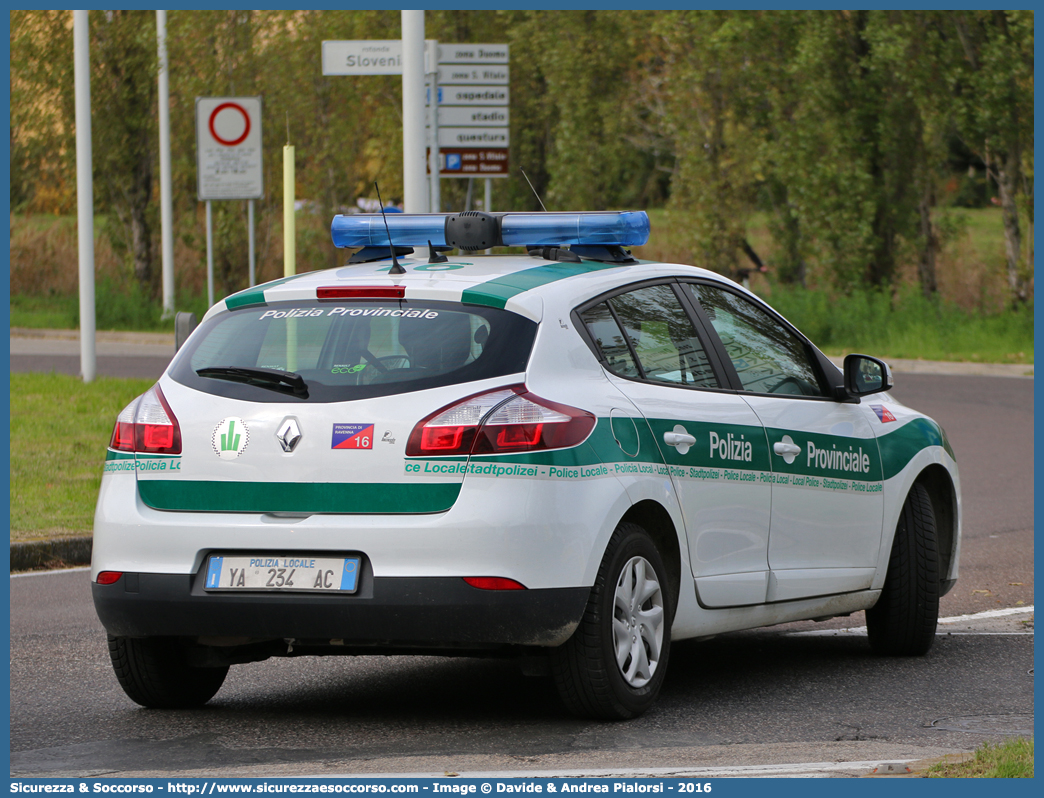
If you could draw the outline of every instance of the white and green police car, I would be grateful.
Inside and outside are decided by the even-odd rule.
[[[746,289],[714,273],[684,265],[635,261],[623,247],[644,244],[650,227],[645,213],[467,214],[338,216],[332,221],[335,246],[359,248],[346,267],[285,278],[231,296],[211,308],[155,386],[120,413],[111,439],[95,518],[92,590],[118,680],[132,700],[149,707],[193,707],[214,697],[231,665],[280,656],[405,652],[545,657],[565,705],[576,714],[604,718],[633,718],[651,706],[663,683],[672,640],[865,611],[872,650],[905,656],[927,652],[935,633],[939,599],[956,582],[960,541],[960,488],[953,452],[940,425],[891,398],[889,367],[873,357],[849,354],[842,372],[793,327]],[[477,251],[503,245],[528,248],[528,255],[487,256]],[[404,255],[390,260],[390,241]]]

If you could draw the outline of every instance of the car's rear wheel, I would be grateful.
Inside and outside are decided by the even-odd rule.
[[[176,640],[165,638],[132,638],[116,637],[109,635],[108,640],[109,653],[117,679],[128,697],[140,705],[151,708],[180,709],[202,706],[218,692],[229,670],[228,666],[212,668],[191,666],[187,661],[185,647]]]
[[[883,591],[876,605],[866,612],[868,636],[872,649],[879,654],[904,656],[923,655],[930,649],[935,637],[940,598],[939,561],[934,511],[927,490],[921,484],[914,484],[902,508],[896,530]]]
[[[642,714],[652,705],[661,688],[669,655],[671,614],[665,567],[655,545],[642,527],[626,522],[620,524],[613,534],[600,567],[582,621],[570,640],[552,653],[552,670],[558,690],[567,708],[576,715],[601,719],[628,719]]]

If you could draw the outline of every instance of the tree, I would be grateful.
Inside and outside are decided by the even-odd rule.
[[[653,39],[642,61],[638,94],[642,108],[636,116],[640,120],[659,120],[662,139],[646,136],[658,151],[668,147],[673,154],[669,204],[677,224],[688,225],[694,259],[702,266],[735,276],[746,239],[746,224],[753,207],[757,174],[757,143],[745,111],[750,101],[746,71],[753,55],[749,36],[752,17],[736,18],[725,12],[687,11],[658,13],[649,20]]]
[[[1026,205],[1032,226],[1033,184],[1024,171],[1024,156],[1033,157],[1033,11],[955,11],[948,17],[963,57],[953,61],[950,79],[953,86],[955,121],[959,134],[967,146],[982,159],[997,187],[1003,214],[1008,281],[1013,301],[1020,304],[1028,301],[1033,267],[1032,249],[1027,255],[1023,251],[1019,209],[1020,200]]]
[[[1028,302],[1032,292],[1033,14],[1020,11],[495,11],[428,11],[427,34],[443,42],[508,42],[511,47],[512,176],[495,182],[495,209],[535,209],[540,206],[520,172],[524,168],[549,209],[667,206],[675,231],[687,236],[685,258],[735,276],[754,254],[746,233],[753,212],[765,212],[775,246],[768,260],[778,280],[804,285],[811,279],[847,288],[893,288],[901,265],[916,259],[922,292],[929,297],[937,291],[936,262],[942,242],[937,207],[948,166],[945,144],[956,138],[987,165],[1004,217],[1008,281],[1014,302]],[[296,147],[296,196],[307,204],[297,221],[300,268],[337,265],[342,257],[329,245],[328,219],[361,196],[371,197],[375,178],[388,198],[401,194],[401,81],[396,77],[325,77],[318,58],[323,39],[398,38],[400,17],[396,10],[281,11],[171,11],[168,22],[176,240],[190,252],[202,252],[202,213],[196,197],[195,97],[263,95],[265,195],[258,204],[261,278],[279,276],[282,146],[289,138]],[[155,23],[151,12],[91,13],[96,206],[114,220],[109,231],[142,285],[156,288],[152,258],[155,133]],[[11,198],[14,209],[68,213],[75,205],[71,22],[67,11],[14,11],[11,15]],[[246,276],[245,202],[214,204],[217,278],[224,292],[244,287]],[[444,207],[463,208],[467,182],[443,181]],[[201,264],[181,260],[179,274],[199,275]]]
[[[919,226],[916,231],[918,276],[923,295],[927,298],[934,296],[938,288],[936,264],[943,239],[934,215],[937,202],[938,186],[946,176],[948,136],[952,127],[948,117],[949,91],[946,79],[947,42],[932,12],[908,12],[884,12],[876,15],[868,31],[872,46],[875,69],[891,74],[897,90],[909,99],[904,104],[910,117],[910,136],[907,145],[910,149],[911,181],[917,203]]]
[[[155,137],[156,36],[154,13],[139,11],[111,11],[90,13],[92,146],[96,209],[113,214],[119,223],[108,225],[115,249],[126,254],[138,282],[150,294],[158,288],[153,269],[152,175],[156,156]],[[75,110],[71,13],[54,11],[12,11],[12,205],[35,211],[69,214],[75,207]]]
[[[12,209],[55,214],[75,211],[75,117],[72,18],[68,12],[11,10],[11,123],[10,188]]]
[[[115,244],[130,255],[135,277],[147,295],[154,295],[159,285],[153,266],[153,170],[158,157],[158,136],[156,124],[157,58],[155,15],[152,11],[97,11],[90,15],[92,75],[91,92],[94,176],[100,190],[106,193],[108,206],[121,223]]]
[[[589,11],[529,12],[513,17],[508,33],[512,51],[512,150],[519,168],[525,169],[549,210],[612,208],[643,201],[650,164],[647,156],[627,139],[624,105],[629,92],[628,79],[632,66],[633,13]],[[524,180],[518,180],[515,197],[524,207],[539,208]]]

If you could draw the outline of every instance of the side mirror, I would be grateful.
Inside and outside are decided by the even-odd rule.
[[[196,327],[198,323],[196,314],[188,312],[177,312],[175,315],[175,351],[179,350]]]
[[[890,368],[884,361],[867,355],[859,354],[848,354],[844,360],[844,384],[845,390],[850,396],[857,397],[890,390],[894,385]]]

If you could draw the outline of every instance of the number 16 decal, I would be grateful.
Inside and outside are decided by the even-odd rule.
[[[334,423],[333,428],[331,449],[372,449],[373,445],[374,424],[366,424]]]

